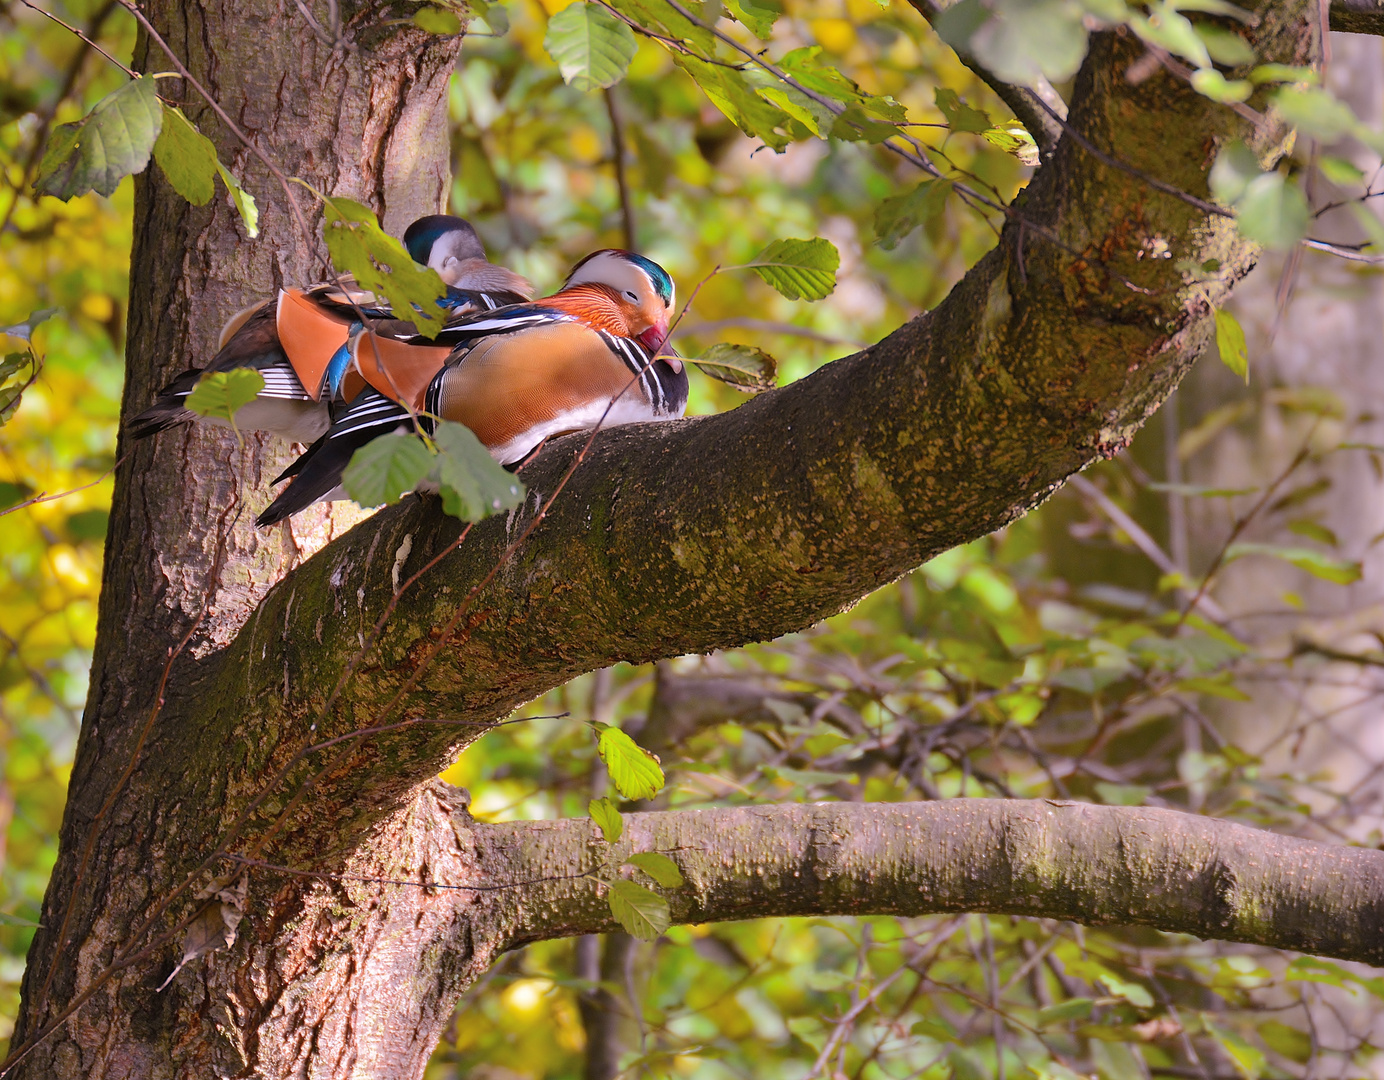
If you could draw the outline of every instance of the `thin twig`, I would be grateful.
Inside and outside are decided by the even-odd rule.
[[[58,16],[39,7],[28,0],[19,0],[23,5],[58,24],[80,39],[90,48],[98,52],[110,62],[120,68],[128,76],[133,80],[140,77],[137,73],[104,49],[91,38],[74,26],[66,22]],[[101,13],[102,17],[109,8],[105,8]]]
[[[84,485],[51,495],[43,492],[21,502],[0,511],[0,518],[30,506],[59,500],[88,489],[101,483],[115,471],[129,455],[128,450],[111,468],[94,480]]]
[[[1236,521],[1231,532],[1215,556],[1191,602],[1184,608],[1177,623],[1178,627],[1182,626],[1207,592],[1216,574],[1223,564],[1232,545],[1269,502],[1277,491],[1309,456],[1311,441],[1317,429],[1317,422],[1314,422],[1301,447],[1289,464],[1266,489],[1263,494],[1243,517]]]
[[[611,128],[612,156],[620,201],[625,248],[632,251],[637,250],[637,231],[631,193],[627,175],[626,156],[621,119],[612,86],[603,91]]]

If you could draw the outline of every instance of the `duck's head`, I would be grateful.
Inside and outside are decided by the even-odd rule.
[[[564,285],[564,289],[583,284],[601,284],[614,291],[625,308],[631,324],[632,335],[656,356],[663,349],[668,337],[675,295],[674,283],[665,269],[646,257],[620,249],[605,249],[592,253],[577,264]],[[665,361],[678,370],[681,366],[680,360],[664,357]]]
[[[455,284],[455,278],[464,263],[486,262],[486,253],[472,225],[465,219],[449,215],[430,215],[418,219],[412,223],[404,234],[403,243],[414,261],[432,268],[449,284]]]

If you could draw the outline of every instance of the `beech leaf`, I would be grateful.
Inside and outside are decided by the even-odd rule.
[[[623,79],[638,47],[632,30],[606,8],[594,3],[578,2],[564,8],[549,19],[544,48],[557,65],[565,82],[582,91],[607,88]]]
[[[613,784],[624,798],[634,800],[652,798],[664,785],[665,777],[657,759],[647,751],[637,745],[629,735],[616,727],[606,727],[599,733],[598,752],[608,771]]]
[[[1310,210],[1301,188],[1278,172],[1267,172],[1252,180],[1236,204],[1239,231],[1244,236],[1270,250],[1282,251],[1291,249],[1306,235],[1310,220]]]
[[[440,421],[433,436],[438,450],[432,472],[438,483],[445,513],[465,521],[477,521],[496,513],[514,508],[522,503],[525,493],[524,485],[511,473],[498,464],[471,430],[460,423]]]
[[[835,275],[840,263],[839,253],[830,241],[818,238],[809,240],[795,239],[779,239],[770,244],[748,265],[765,281],[788,299],[822,300],[836,288]]]
[[[774,388],[777,384],[778,363],[770,354],[756,347],[729,343],[718,343],[691,361],[705,374],[746,393],[755,394]]]
[[[955,131],[979,133],[990,129],[993,125],[984,112],[964,103],[956,92],[950,88],[937,87],[934,93],[935,104],[945,117],[951,129]]]
[[[1312,549],[1253,542],[1238,542],[1227,548],[1224,561],[1228,562],[1250,555],[1261,555],[1281,559],[1319,578],[1339,584],[1350,584],[1362,578],[1362,568],[1360,563],[1337,558]]]
[[[618,880],[609,884],[608,901],[612,915],[625,931],[636,938],[651,940],[658,938],[671,924],[670,910],[665,900],[651,890],[630,881]]]
[[[1233,314],[1223,309],[1217,309],[1215,313],[1216,342],[1221,361],[1233,372],[1248,383],[1249,378],[1247,348],[1244,331]]]
[[[443,312],[438,303],[446,294],[446,287],[435,270],[417,265],[399,241],[382,230],[371,209],[349,199],[326,197],[323,235],[333,262],[339,270],[353,275],[361,287],[387,299],[397,318],[413,322],[426,337],[433,337],[443,327]]]
[[[912,191],[905,194],[884,199],[877,207],[875,217],[876,242],[883,248],[891,251],[905,237],[921,225],[938,216],[944,209],[952,185],[942,181],[927,180],[919,183]]]
[[[203,417],[223,420],[233,425],[235,414],[240,408],[254,400],[265,385],[262,375],[257,371],[247,368],[240,368],[229,371],[213,372],[203,375],[185,401],[185,407]]]
[[[175,190],[192,205],[204,205],[212,198],[219,163],[214,146],[187,118],[177,107],[164,103],[162,128],[153,148],[154,158]]]
[[[450,36],[460,33],[462,29],[460,19],[454,12],[439,7],[423,7],[413,14],[412,23],[426,32],[441,36]]]
[[[605,840],[610,844],[618,841],[623,832],[623,818],[618,810],[608,797],[595,800],[591,800],[588,805],[588,814],[600,829]]]
[[[427,476],[433,465],[434,458],[421,439],[412,434],[396,433],[376,438],[355,452],[341,479],[347,495],[363,506],[373,506],[386,503],[392,504],[411,491]]]
[[[676,863],[669,857],[660,853],[650,852],[633,854],[627,858],[626,864],[634,866],[645,873],[662,887],[675,888],[684,885],[684,878]]]
[[[147,165],[163,123],[163,109],[155,91],[155,80],[150,75],[131,80],[101,100],[82,120],[55,128],[39,169],[34,191],[66,200],[93,190],[108,197],[125,176],[141,172]]]

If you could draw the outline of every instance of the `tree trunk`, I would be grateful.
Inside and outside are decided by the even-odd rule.
[[[1066,136],[1020,200],[999,242],[940,306],[870,349],[724,416],[602,433],[581,458],[584,436],[559,442],[524,471],[531,497],[520,511],[476,526],[463,546],[433,499],[413,499],[378,514],[274,584],[300,554],[287,532],[256,534],[247,523],[277,462],[258,444],[190,430],[135,447],[118,474],[90,697],[56,867],[31,955],[15,1043],[24,1077],[418,1076],[458,994],[504,949],[537,937],[611,929],[587,862],[600,855],[588,823],[484,829],[469,824],[460,796],[430,778],[460,748],[521,702],[586,670],[757,641],[811,624],[942,550],[990,531],[1033,507],[1074,471],[1124,445],[1207,344],[1210,312],[1255,259],[1226,216],[1148,187],[1149,174],[1201,198],[1218,140],[1244,136],[1269,151],[1273,132],[1258,131],[1165,73],[1131,86],[1123,74],[1141,50],[1110,35],[1098,37],[1073,93],[1071,121],[1102,158]],[[287,172],[377,205],[391,228],[439,202],[445,81],[455,50],[372,8],[350,12],[335,50],[289,6],[243,0],[231,10],[162,3],[148,10],[193,71]],[[187,208],[151,176],[139,187],[126,408],[139,410],[166,376],[207,355],[217,324],[233,309],[313,270],[274,186],[244,153],[236,160],[266,202],[264,243],[248,246],[226,207]],[[1280,926],[1296,892],[1281,874],[1242,912],[1223,878],[1209,878],[1210,910],[1235,916],[1220,923],[1096,886],[1125,872],[1134,839],[1182,836],[1173,819],[1117,808],[1086,834],[1096,866],[1069,879],[1036,848],[1029,878],[997,877],[945,904],[1150,923],[1275,943],[1302,940]],[[921,833],[892,809],[864,807],[878,867],[851,872],[819,807],[758,810],[817,875],[809,894],[757,857],[687,867],[692,890],[669,897],[679,918],[730,917],[706,896],[767,897],[734,912],[930,910],[940,893],[873,899],[850,884],[908,853],[921,860],[957,830]],[[1316,54],[1317,6],[1298,1],[1264,10],[1256,41],[1265,59],[1304,64]],[[1322,942],[1353,941],[1371,925],[1374,863],[1359,863],[1358,906],[1318,931]],[[943,845],[936,856],[955,868],[1014,855],[1008,846],[979,848],[959,860]],[[221,943],[243,907],[232,945],[195,958],[160,991],[182,954]],[[1211,280],[1187,282],[1185,267],[1220,263]],[[144,43],[138,54],[152,70],[164,66]],[[1155,869],[1174,882],[1165,844]],[[437,557],[419,586],[396,591]]]
[[[88,703],[61,834],[62,856],[54,872],[24,985],[25,1002],[12,1044],[19,1047],[117,957],[150,903],[180,882],[200,835],[187,835],[184,820],[217,820],[224,795],[210,790],[186,818],[159,798],[161,768],[154,750],[161,725],[196,725],[205,705],[181,716],[166,712],[150,727],[171,653],[178,653],[173,686],[196,669],[185,662],[226,646],[273,584],[331,532],[332,515],[320,512],[296,533],[256,531],[247,497],[257,498],[290,455],[278,439],[247,435],[242,448],[228,432],[188,425],[150,441],[121,443]],[[412,218],[442,209],[448,188],[447,87],[460,39],[438,39],[399,21],[390,4],[343,5],[339,40],[311,28],[294,6],[243,0],[217,5],[151,0],[140,6],[188,69],[284,173],[373,206],[397,235]],[[141,410],[172,375],[210,359],[222,321],[246,305],[270,298],[280,285],[321,280],[320,244],[301,235],[281,187],[185,82],[162,81],[159,89],[180,88],[186,109],[260,203],[262,237],[251,242],[223,191],[203,208],[188,205],[152,167],[137,179],[124,415]],[[150,1076],[232,1074],[263,1051],[257,1012],[270,1006],[276,975],[257,959],[257,990],[217,1003],[152,993],[175,950],[164,949],[153,968],[141,964],[103,987],[72,1026],[44,1042],[25,1062],[26,1076]],[[134,55],[140,71],[172,70],[169,58],[142,32]],[[329,1058],[348,1042],[341,1031],[319,1035],[312,1052]],[[314,228],[320,220],[305,190],[296,195]],[[132,755],[137,756],[135,783],[121,786]],[[204,779],[224,771],[208,756]],[[284,954],[281,972],[298,962]]]

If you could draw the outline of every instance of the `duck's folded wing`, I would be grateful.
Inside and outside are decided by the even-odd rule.
[[[430,385],[423,404],[426,412],[467,425],[504,464],[520,459],[545,438],[572,431],[589,429],[604,421],[609,426],[657,418],[641,376],[649,358],[636,343],[616,339],[572,320],[551,321],[514,333],[483,338],[460,351]]]
[[[305,390],[314,401],[320,400],[332,359],[349,341],[355,319],[353,310],[325,306],[303,291],[295,289],[282,289],[279,294],[275,324],[280,346]]]

